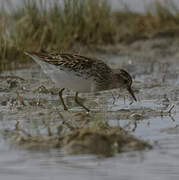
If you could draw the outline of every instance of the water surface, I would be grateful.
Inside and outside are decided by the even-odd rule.
[[[179,65],[177,47],[177,41],[172,44],[167,44],[167,40],[155,40],[151,42],[141,42],[135,43],[129,48],[116,54],[100,54],[95,55],[102,58],[113,67],[122,67],[128,70],[134,76],[134,88],[140,90],[137,94],[138,102],[129,105],[130,99],[124,103],[122,97],[112,105],[113,100],[110,93],[91,98],[103,101],[102,107],[105,111],[106,120],[112,125],[120,125],[127,128],[134,135],[149,142],[154,146],[153,150],[127,152],[125,153],[117,154],[113,157],[107,158],[90,155],[69,155],[62,149],[45,149],[40,151],[34,150],[28,150],[21,148],[14,148],[5,139],[1,137],[0,142],[0,178],[8,180],[12,179],[17,180],[36,179],[40,180],[59,179],[76,179],[80,180],[84,179],[95,180],[105,179],[140,180],[146,179],[147,180],[179,180],[179,174],[179,101],[178,97],[179,91]],[[34,64],[31,68],[11,71],[1,73],[1,77],[9,75],[24,78],[26,81],[19,84],[21,88],[25,86],[25,89],[21,89],[21,95],[26,99],[41,97],[47,100],[45,107],[14,109],[16,108],[10,108],[8,104],[2,103],[2,100],[17,98],[14,89],[10,89],[7,81],[1,79],[0,94],[1,99],[0,126],[1,133],[6,128],[13,129],[17,119],[25,126],[33,119],[40,118],[35,115],[39,112],[46,112],[55,108],[60,109],[59,105],[57,101],[57,96],[40,93],[32,93],[31,89],[37,89],[40,85],[44,85],[48,88],[54,85],[43,73],[38,66]],[[144,118],[135,122],[121,114],[126,111],[142,114]],[[169,48],[152,48],[158,45],[165,44]],[[70,108],[78,110],[80,108],[72,104]],[[168,112],[173,105],[175,105],[170,114]]]

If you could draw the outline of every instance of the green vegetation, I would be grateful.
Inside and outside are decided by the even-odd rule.
[[[12,9],[11,14],[1,14],[1,21],[5,18],[4,23],[1,24],[3,27],[0,33],[0,59],[11,59],[18,58],[22,56],[24,50],[33,50],[37,51],[44,50],[51,50],[60,51],[72,49],[81,45],[86,46],[90,46],[109,43],[114,43],[114,33],[115,34],[113,26],[110,15],[111,15],[111,11],[109,5],[105,1],[87,0],[64,0],[64,5],[63,6],[57,2],[52,4],[43,2],[38,0],[39,4],[34,0],[24,0],[22,4],[16,9]],[[8,25],[8,32],[6,32],[6,28]]]
[[[40,51],[44,50],[49,51],[55,51],[59,52],[64,51],[72,51],[79,52],[79,50],[88,49],[94,49],[103,45],[113,45],[117,43],[131,43],[140,39],[148,39],[158,37],[179,37],[179,11],[174,4],[171,3],[162,5],[158,0],[149,9],[149,6],[143,14],[134,12],[130,9],[126,7],[116,12],[112,12],[109,4],[104,0],[64,0],[63,5],[57,2],[53,3],[49,3],[42,1],[28,0],[23,0],[21,4],[17,8],[9,7],[12,12],[9,13],[1,9],[0,14],[0,56],[1,66],[6,63],[9,63],[15,60],[25,61],[25,57],[23,53],[25,50],[34,51]]]
[[[171,2],[173,1],[166,1],[162,4],[161,5],[160,1],[154,1],[156,2],[149,7],[147,7],[145,13],[142,14],[133,12],[127,7],[120,11],[114,13],[115,19],[117,23],[117,27],[119,28],[118,37],[117,36],[118,41],[128,43],[141,39],[147,39],[159,37],[179,37],[179,9]]]

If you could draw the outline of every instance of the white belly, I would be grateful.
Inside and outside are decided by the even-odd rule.
[[[34,57],[32,57],[36,62],[37,63],[40,65],[44,72],[45,73],[49,76],[59,89],[60,88],[66,88],[74,90],[80,92],[90,92],[94,90],[94,82],[92,79],[88,79],[88,80],[82,77],[75,75],[75,73],[71,71],[65,71],[61,70],[57,67],[56,66],[45,62]]]

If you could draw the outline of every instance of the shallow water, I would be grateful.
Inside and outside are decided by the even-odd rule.
[[[134,135],[150,142],[155,147],[151,150],[128,152],[114,155],[114,157],[107,158],[90,155],[68,155],[63,149],[59,149],[29,150],[22,148],[15,148],[8,143],[4,138],[0,138],[0,179],[12,179],[17,180],[36,179],[40,180],[59,179],[69,180],[70,179],[97,179],[95,180],[104,179],[126,179],[137,180],[142,179],[151,180],[155,179],[160,180],[179,180],[179,101],[178,97],[179,91],[179,65],[177,49],[171,48],[167,55],[165,49],[151,49],[147,42],[141,42],[142,46],[149,47],[140,51],[134,49],[140,47],[140,42],[115,55],[98,55],[113,67],[122,67],[128,70],[135,77],[134,88],[140,90],[137,94],[138,102],[129,105],[130,99],[124,103],[122,97],[113,104],[113,100],[109,92],[92,98],[94,100],[104,102],[100,107],[104,110],[105,117],[111,125],[120,125],[124,127]],[[17,119],[24,125],[24,128],[30,129],[33,124],[29,123],[33,119],[37,120],[41,117],[37,116],[39,112],[49,112],[61,107],[57,101],[57,95],[51,95],[44,93],[32,93],[32,89],[37,89],[41,84],[48,88],[53,85],[35,64],[31,68],[6,72],[1,73],[1,76],[9,75],[14,76],[18,76],[25,79],[25,81],[18,80],[17,88],[25,100],[39,97],[47,100],[42,107],[26,107],[17,109],[5,103],[8,98],[16,98],[15,89],[9,87],[14,85],[10,81],[11,85],[1,78],[0,95],[1,99],[0,126],[1,135],[5,128],[13,129]],[[143,115],[141,119],[136,121],[131,117],[134,113]],[[71,111],[80,111],[70,100]],[[54,113],[50,117],[45,117],[56,120]],[[151,43],[156,45],[160,41],[156,41]],[[168,112],[173,105],[174,107],[169,114]],[[45,133],[44,129],[39,130]]]

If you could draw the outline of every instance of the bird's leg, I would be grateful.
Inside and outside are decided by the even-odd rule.
[[[59,97],[65,111],[69,110],[68,109],[64,102],[62,95],[62,94],[65,89],[66,88],[62,88],[59,92]]]
[[[115,95],[112,91],[111,93],[113,100],[112,104],[115,104],[116,100]]]
[[[78,92],[76,92],[75,97],[75,102],[80,106],[86,110],[87,112],[91,111],[81,103],[79,101],[78,96]]]

